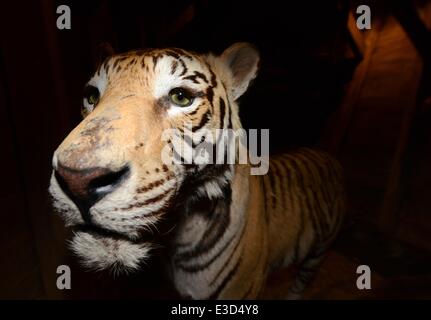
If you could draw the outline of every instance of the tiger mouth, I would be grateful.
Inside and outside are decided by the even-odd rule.
[[[122,233],[112,230],[100,227],[96,225],[92,224],[80,224],[72,227],[73,232],[79,232],[86,233],[98,238],[109,238],[113,240],[120,240],[132,243],[133,244],[141,244],[150,242],[154,236],[147,232],[143,233],[142,231],[138,237],[133,238]]]

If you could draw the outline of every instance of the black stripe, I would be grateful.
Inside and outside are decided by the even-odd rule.
[[[211,75],[210,83],[211,81],[211,86],[215,88],[216,86],[217,88],[217,81],[215,73],[213,71],[208,63],[206,63],[208,69]]]
[[[252,288],[253,289],[255,284],[253,280],[251,283],[251,284],[248,289],[243,295],[240,299],[240,300],[244,300],[247,299],[247,298],[250,294],[252,292]]]
[[[224,120],[226,109],[225,101],[224,101],[221,96],[219,99],[220,109],[220,129],[224,129]]]
[[[144,193],[149,191],[156,187],[160,186],[161,185],[170,180],[168,177],[165,181],[165,178],[163,178],[152,182],[147,185],[136,189],[136,192],[139,193]]]
[[[271,194],[271,206],[273,210],[276,206],[276,202],[275,185],[275,181],[274,176],[275,178],[274,167],[274,163],[272,162],[270,162],[270,166],[272,164],[272,168],[270,167],[270,169],[268,173],[268,176],[270,180],[270,184],[272,189],[273,189],[270,194]]]
[[[189,266],[185,266],[181,264],[179,265],[178,266],[185,271],[195,273],[207,268],[211,264],[224,252],[236,235],[236,233],[234,233],[232,237],[227,241],[226,242],[223,247],[219,250],[217,254],[212,257],[208,262],[200,265]],[[233,255],[242,241],[243,236],[245,232],[246,226],[244,225],[242,229],[241,234],[233,249],[231,253],[226,261],[230,261]]]
[[[180,54],[177,53],[173,50],[168,49],[167,51],[166,49],[164,53],[168,56],[172,57],[176,59],[179,59],[180,58]]]
[[[195,71],[194,73],[196,76],[197,77],[202,79],[205,83],[209,84],[209,82],[206,76],[202,73],[198,71]]]
[[[177,61],[173,61],[171,65],[171,74],[172,76],[175,72],[178,66],[178,62]]]
[[[277,170],[279,174],[278,177],[280,191],[279,194],[281,199],[281,203],[280,205],[282,209],[286,209],[286,199],[285,195],[287,194],[287,187],[285,182],[286,178],[286,173],[284,172],[285,168],[283,164],[283,159],[278,159],[278,161],[274,164],[277,166]]]
[[[267,186],[266,188],[265,177],[267,176],[262,176],[261,178],[262,182],[263,198],[264,203],[265,217],[266,222],[269,222],[268,202],[267,195],[268,197]]]
[[[202,116],[200,122],[192,127],[192,132],[195,132],[200,129],[209,122],[211,118],[210,116],[210,112],[207,110]]]
[[[241,258],[240,258],[232,269],[223,280],[222,282],[213,293],[208,298],[209,300],[213,300],[218,298],[218,297],[221,292],[225,287],[231,280],[236,273],[240,264],[241,260]]]
[[[329,223],[327,220],[318,197],[316,189],[316,185],[317,181],[312,181],[314,176],[311,169],[310,165],[312,166],[314,164],[309,164],[309,159],[299,152],[296,156],[298,159],[298,162],[300,157],[303,166],[307,174],[308,180],[310,181],[308,189],[311,191],[311,196],[308,200],[307,203],[313,202],[313,206],[311,212],[310,210],[310,215],[313,215],[315,221],[317,226],[319,226],[320,234],[321,238],[329,228]],[[325,227],[325,222],[328,222]],[[319,239],[322,240],[322,238]]]
[[[133,204],[131,204],[127,207],[125,208],[121,208],[121,210],[128,210],[134,208],[138,208],[151,204],[158,202],[159,202],[165,198],[174,188],[171,188],[165,191],[165,192],[153,197],[142,202],[137,202]]]
[[[292,171],[288,164],[288,161],[285,159],[282,160],[284,161],[280,161],[283,168],[286,182],[284,194],[285,202],[284,202],[286,211],[288,208],[287,203],[289,203],[290,204],[292,213],[294,213],[294,207],[293,209],[294,201],[293,197],[295,193],[295,190],[293,190],[294,186],[292,176]]]
[[[187,80],[191,81],[196,84],[200,84],[199,83],[198,79],[202,79],[206,84],[209,84],[207,79],[204,74],[201,73],[195,70],[193,75],[184,76],[183,79],[183,80]]]
[[[176,163],[180,162],[182,164],[190,164],[188,160],[187,162],[182,156],[183,155],[178,154],[175,148],[173,147],[172,149],[173,153],[173,157]]]
[[[241,238],[237,243],[235,247],[232,251],[229,256],[226,260],[226,265],[231,261],[237,250],[242,241],[243,234],[245,233],[246,225],[245,225],[242,232],[241,237]],[[215,276],[213,278],[211,282],[210,281],[210,285],[214,284],[223,271],[225,266],[222,266]]]
[[[189,116],[194,116],[196,114],[200,111],[202,110],[200,108],[205,105],[205,102],[200,103],[193,111],[192,111],[186,114]]]
[[[328,168],[322,163],[322,159],[316,156],[314,151],[313,151],[309,149],[304,149],[303,151],[307,156],[308,158],[312,159],[316,169],[318,170],[322,186],[321,184],[320,188],[321,192],[323,199],[323,200],[328,208],[328,220],[332,214],[333,214],[330,209],[329,207],[331,202],[332,195],[330,194],[327,186],[329,182],[328,173],[327,174]]]
[[[296,187],[298,183],[297,175],[295,170],[289,170],[290,176],[295,180],[292,179],[289,187],[291,200],[293,211],[296,209],[296,212],[293,213],[298,216],[299,222],[299,228],[294,241],[295,247],[294,252],[292,256],[293,258],[293,262],[295,263],[299,262],[300,249],[300,245],[302,237],[304,230],[304,218],[302,214],[303,208],[302,202],[300,197],[298,197]],[[298,207],[293,208],[294,203],[296,198],[296,204]],[[290,160],[289,163],[290,165]]]
[[[179,261],[185,259],[189,259],[204,254],[213,248],[223,236],[227,229],[230,223],[230,207],[232,196],[231,185],[227,185],[223,187],[223,198],[211,199],[203,199],[200,201],[207,201],[206,207],[213,209],[208,211],[208,218],[211,220],[210,225],[206,230],[196,247],[190,251],[184,252],[178,255],[175,261]]]
[[[109,68],[108,64],[110,60],[109,56],[108,58],[106,58],[103,64],[103,67],[105,70],[107,74],[109,70],[108,68]],[[99,71],[100,73],[100,68]]]
[[[178,59],[183,69],[181,73],[180,72],[180,76],[184,76],[187,73],[188,69],[183,59],[180,58]]]
[[[321,152],[313,151],[316,157],[320,159],[320,161],[318,161],[323,167],[326,174],[325,176],[326,180],[326,185],[329,189],[328,190],[330,197],[327,201],[331,202],[334,200],[335,194],[335,187],[337,183],[337,179],[334,174],[334,169],[332,165],[332,159],[325,152]]]
[[[325,174],[325,187],[322,187],[322,190],[329,208],[328,210],[329,218],[328,216],[329,221],[332,225],[332,233],[336,233],[337,229],[336,225],[340,223],[342,213],[334,211],[334,203],[338,198],[343,196],[343,192],[337,187],[340,178],[336,167],[333,160],[327,153],[323,152],[319,152],[312,150],[307,150],[320,160],[317,164],[322,166]],[[328,235],[328,237],[332,237],[334,235]],[[331,220],[335,217],[335,221]],[[325,165],[321,162],[325,162],[326,166]]]
[[[210,104],[213,109],[213,101],[214,95],[214,91],[212,87],[208,87],[205,93],[207,98],[210,103]]]
[[[229,239],[228,239],[221,249],[213,256],[206,262],[202,264],[189,265],[185,265],[184,263],[179,262],[180,260],[176,263],[175,262],[175,266],[185,271],[190,273],[194,273],[199,272],[209,267],[214,261],[220,257],[220,256],[226,249],[230,244],[232,240],[235,236],[235,234]],[[184,258],[183,260],[180,261],[184,261]]]
[[[186,76],[181,79],[186,80],[187,80],[191,81],[196,84],[199,84],[199,80],[198,82],[196,75],[189,75],[187,76]]]
[[[182,185],[182,189],[180,193],[186,195],[184,196],[189,196],[191,192],[195,191],[204,184],[218,177],[225,175],[226,171],[229,170],[229,165],[225,164],[221,164],[219,165],[213,165],[207,166],[200,170],[192,174],[184,181]]]
[[[136,63],[136,59],[134,58],[132,59],[131,59],[127,66],[128,67],[130,67]]]
[[[153,71],[155,71],[155,69],[159,59],[160,59],[161,55],[160,54],[156,54],[152,56],[153,66]]]
[[[232,129],[233,128],[232,123],[232,110],[231,105],[228,98],[227,99],[229,112],[228,127],[230,129]]]
[[[116,58],[118,59],[115,59],[113,66],[113,70],[115,70],[120,60],[121,59]]]
[[[304,173],[297,162],[298,159],[294,156],[290,156],[291,162],[290,160],[290,164],[294,167],[294,170],[298,172],[298,175],[300,179],[298,180],[299,184],[298,184],[306,198],[308,198],[307,196],[306,185],[304,179]],[[306,209],[305,212],[309,217],[313,225],[313,230],[319,239],[321,238],[320,229],[318,227],[316,219],[312,212],[312,208],[310,206],[309,199],[305,199],[302,201],[304,205],[303,208]]]
[[[165,50],[166,53],[174,57],[179,57],[180,55],[189,59],[189,60],[193,60],[193,56],[188,52],[184,50],[179,48],[176,48],[172,47],[174,48],[169,48]]]

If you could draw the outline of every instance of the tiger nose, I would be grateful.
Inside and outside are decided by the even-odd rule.
[[[112,192],[119,187],[124,180],[129,176],[130,170],[128,164],[116,172],[106,168],[98,168],[100,167],[78,170],[64,166],[58,163],[55,169],[55,177],[60,187],[64,192],[77,206],[81,212],[83,218],[86,222],[90,222],[89,209],[98,201],[108,194]]]

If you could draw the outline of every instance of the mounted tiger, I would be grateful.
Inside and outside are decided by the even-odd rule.
[[[56,209],[75,232],[71,247],[87,267],[95,269],[139,270],[142,262],[149,259],[153,248],[162,244],[169,249],[170,273],[175,287],[182,296],[196,299],[229,298],[259,298],[270,271],[281,266],[300,265],[298,273],[292,284],[289,297],[297,298],[311,278],[326,250],[336,236],[342,222],[344,202],[340,165],[324,153],[307,149],[271,158],[267,175],[251,175],[249,164],[216,164],[190,165],[164,162],[161,155],[165,145],[163,135],[166,130],[180,128],[185,120],[190,121],[194,134],[206,130],[241,128],[237,100],[245,92],[258,69],[259,55],[253,46],[238,42],[218,56],[197,54],[178,49],[136,51],[107,58],[87,84],[84,100],[84,120],[71,132],[54,153],[50,191]],[[170,223],[166,238],[155,230]]]

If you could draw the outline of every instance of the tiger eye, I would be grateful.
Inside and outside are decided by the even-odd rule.
[[[185,107],[190,106],[193,102],[193,97],[191,93],[187,90],[182,88],[174,88],[169,92],[169,96],[172,103],[180,107]]]
[[[92,105],[96,105],[98,103],[100,96],[99,90],[95,87],[90,85],[86,87],[85,90],[84,96],[88,103],[88,104]]]

